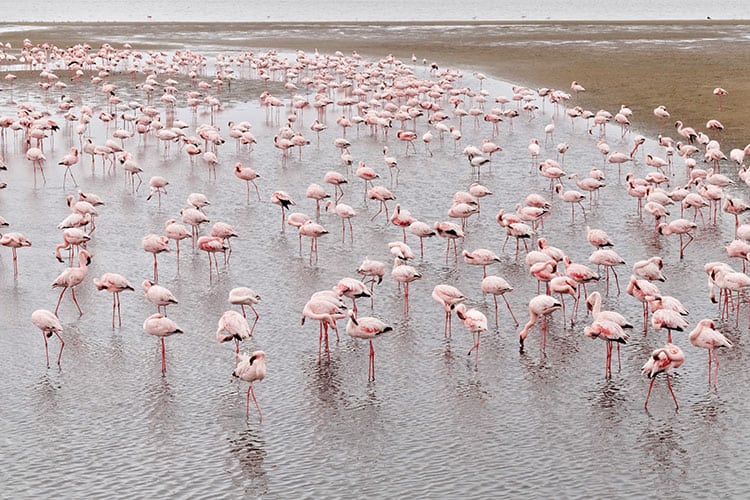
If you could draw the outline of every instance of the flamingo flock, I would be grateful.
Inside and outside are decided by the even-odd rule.
[[[57,227],[63,231],[63,242],[30,265],[42,268],[69,251],[69,265],[50,283],[61,290],[54,313],[39,307],[30,318],[43,335],[49,368],[48,337],[57,336],[61,343],[57,363],[60,368],[66,327],[85,316],[75,291],[93,287],[112,293],[112,328],[129,328],[121,313],[120,292],[135,290],[127,279],[143,278],[143,297],[157,307],[157,313],[141,303],[142,331],[159,338],[162,376],[167,374],[166,337],[208,335],[189,328],[191,314],[215,317],[218,343],[235,341],[232,375],[250,384],[245,397],[247,418],[252,397],[261,421],[263,417],[252,385],[266,377],[266,353],[277,348],[256,311],[260,294],[232,280],[237,261],[254,260],[259,272],[253,286],[265,296],[281,294],[296,303],[302,325],[289,319],[287,337],[306,329],[305,319],[318,321],[318,364],[341,354],[328,337],[332,330],[341,345],[337,321],[345,320],[349,338],[369,341],[368,384],[375,383],[375,341],[388,343],[391,335],[408,335],[412,317],[429,317],[432,335],[438,332],[442,308],[445,345],[465,343],[475,371],[480,369],[480,336],[496,342],[519,343],[521,356],[530,356],[529,338],[539,327],[539,357],[574,335],[606,341],[605,379],[612,379],[612,346],[618,346],[618,383],[631,383],[619,360],[620,347],[658,343],[640,371],[650,378],[645,407],[660,372],[678,408],[669,372],[691,365],[697,349],[708,349],[709,387],[718,391],[718,348],[734,345],[722,332],[734,310],[736,331],[750,284],[742,272],[723,262],[705,265],[711,292],[703,302],[717,302],[719,319],[697,320],[678,299],[665,293],[677,264],[696,260],[706,233],[723,231],[722,204],[733,241],[750,242],[750,226],[739,219],[748,208],[739,189],[745,154],[726,157],[716,136],[725,127],[712,118],[703,132],[676,122],[677,139],[642,137],[631,132],[633,110],[587,112],[582,107],[593,93],[574,81],[567,91],[513,86],[513,97],[497,96],[490,110],[485,75],[471,77],[453,69],[417,69],[391,55],[371,62],[354,55],[297,52],[285,58],[274,51],[213,60],[186,50],[168,55],[105,44],[97,51],[86,45],[42,50],[30,40],[18,49],[25,59],[66,76],[71,83],[49,87],[51,93],[91,87],[99,92],[90,102],[48,108],[44,101],[15,106],[10,124],[17,123],[22,138],[3,137],[2,148],[23,150],[5,160],[9,169],[26,169],[28,182],[6,188],[58,200],[70,212]],[[237,78],[259,81],[265,90],[251,104],[256,123],[232,121],[222,101],[230,98],[228,82]],[[124,275],[107,270],[113,254],[107,234],[121,232],[122,254],[152,254],[153,266],[133,256]],[[17,250],[32,245],[21,232],[3,232],[0,245],[12,248],[13,282],[30,278],[19,272]],[[201,304],[192,311],[167,288],[204,282]],[[211,310],[207,299],[220,286],[233,286],[228,301],[242,310]],[[619,312],[602,308],[633,308],[639,301],[644,311],[642,333]],[[111,180],[116,197],[105,203],[93,193],[83,193],[102,179]],[[36,241],[55,224],[50,222],[22,229]],[[616,267],[633,268],[629,283],[622,295]],[[133,180],[142,173],[151,174],[150,193],[142,193]],[[79,315],[73,319],[61,305],[68,288]],[[510,302],[528,308],[528,320],[521,329]],[[180,269],[180,240],[191,238],[192,251]],[[452,336],[454,313],[472,339]],[[513,324],[501,319],[497,297],[504,299]],[[77,191],[63,196],[51,186],[58,182],[65,194],[68,175]],[[320,288],[308,298],[300,294],[304,281]],[[553,134],[574,136],[577,142],[553,144]],[[627,235],[613,224],[626,217],[633,228]],[[326,236],[340,217],[342,239]],[[369,299],[372,316],[362,314],[357,299]],[[127,63],[131,64],[134,82],[120,80]],[[436,173],[421,168],[441,162],[452,164]],[[536,120],[547,101],[552,109],[547,121]],[[44,168],[49,157],[65,168],[55,172]],[[50,140],[55,133],[66,136],[61,151]],[[526,119],[526,130],[512,129],[512,119]],[[661,105],[653,113],[661,122],[670,116]],[[653,228],[642,220],[643,209],[656,218]],[[302,256],[302,237],[310,238],[309,255]],[[340,74],[347,84],[331,84],[330,74]],[[296,268],[287,280],[273,270]],[[704,287],[703,282],[694,288],[670,291],[686,295]],[[10,222],[18,207],[2,206]],[[304,82],[315,94],[293,92]],[[190,192],[184,205],[171,193]],[[53,119],[56,113],[67,122],[62,131]],[[336,272],[336,284],[318,279]],[[316,142],[304,137],[305,128],[316,133]],[[515,250],[504,252],[510,237],[515,239]],[[610,122],[620,126],[616,134],[606,131]],[[272,305],[264,316],[283,314]],[[574,122],[585,119],[588,125],[577,131]],[[254,346],[251,355],[240,351],[245,344]],[[89,266],[102,274],[89,280]],[[571,178],[585,194],[565,184]],[[421,299],[431,292],[438,305]],[[245,305],[256,314],[250,325]],[[235,147],[226,147],[226,135],[235,140]],[[410,247],[419,241],[419,258]],[[140,220],[127,213],[148,213]]]

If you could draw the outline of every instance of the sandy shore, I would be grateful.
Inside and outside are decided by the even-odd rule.
[[[708,21],[690,22],[653,22],[631,23],[581,22],[393,24],[382,25],[365,23],[276,24],[186,23],[164,25],[155,23],[23,25],[23,30],[3,34],[1,40],[17,46],[26,36],[36,43],[48,42],[63,46],[84,42],[92,44],[129,42],[136,48],[220,48],[254,50],[269,48],[351,52],[356,50],[369,56],[379,57],[391,53],[409,62],[412,54],[440,65],[475,69],[501,79],[532,87],[569,88],[572,81],[577,80],[588,89],[577,102],[586,109],[617,111],[622,103],[635,111],[634,125],[648,133],[676,136],[671,121],[661,130],[651,111],[657,106],[666,105],[672,116],[699,130],[705,130],[706,120],[713,118],[720,120],[727,128],[720,138],[724,151],[750,143],[750,135],[744,129],[744,103],[750,93],[750,42],[748,22]],[[721,104],[712,92],[716,86],[730,91]]]

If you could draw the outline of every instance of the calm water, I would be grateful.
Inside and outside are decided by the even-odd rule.
[[[681,408],[676,413],[662,379],[657,380],[648,413],[642,408],[648,384],[639,371],[651,351],[666,341],[663,332],[636,333],[622,352],[622,370],[604,380],[604,344],[581,335],[587,320],[582,310],[572,330],[555,314],[545,355],[538,349],[539,326],[532,331],[525,352],[519,354],[517,332],[501,307],[501,325],[483,336],[477,368],[467,354],[471,337],[456,320],[451,340],[442,338],[443,311],[429,296],[435,284],[452,283],[469,297],[468,304],[492,316],[492,300],[480,295],[481,269],[444,260],[444,241],[427,240],[425,258],[414,263],[425,277],[411,285],[411,313],[403,315],[400,292],[389,274],[377,289],[373,313],[395,329],[375,342],[377,381],[366,382],[367,345],[344,336],[332,349],[330,362],[317,363],[317,324],[298,322],[308,296],[351,275],[365,257],[389,261],[387,242],[401,239],[401,231],[380,216],[370,223],[377,206],[362,203],[363,183],[353,177],[343,199],[361,213],[354,221],[354,243],[341,243],[338,218],[325,214],[319,219],[332,233],[320,240],[320,262],[312,267],[293,230],[280,231],[278,207],[268,201],[273,190],[286,189],[298,202],[296,209],[313,215],[315,205],[303,196],[306,186],[343,167],[332,141],[341,135],[334,120],[343,110],[330,106],[319,148],[308,126],[316,116],[309,110],[296,123],[313,144],[284,164],[271,142],[280,124],[268,122],[257,101],[264,85],[244,78],[219,94],[224,106],[217,119],[225,134],[228,121],[250,120],[259,143],[251,154],[229,142],[220,147],[218,180],[209,182],[205,164],[174,150],[166,157],[154,138],[126,145],[144,169],[144,178],[159,174],[170,179],[169,192],[159,209],[143,187],[132,196],[123,171],[106,175],[85,156],[75,170],[81,189],[99,194],[106,200],[89,248],[94,257],[86,283],[77,292],[84,315],[80,319],[68,296],[60,308],[66,342],[61,368],[45,369],[42,339],[28,317],[37,308],[53,309],[58,293],[48,287],[63,268],[52,255],[62,236],[54,226],[67,215],[63,171],[56,163],[79,138],[65,126],[46,147],[48,183],[34,185],[29,163],[10,132],[3,146],[9,169],[0,176],[10,187],[0,192],[0,214],[34,243],[19,251],[20,276],[14,280],[9,249],[0,251],[0,316],[5,324],[0,339],[2,410],[2,496],[11,498],[59,495],[69,497],[240,496],[277,498],[426,497],[445,498],[659,496],[739,496],[747,492],[748,440],[741,423],[749,410],[743,357],[748,311],[743,304],[740,326],[721,324],[736,348],[722,353],[719,391],[706,386],[706,353],[689,345],[685,334],[674,334],[688,359],[672,380]],[[723,246],[733,239],[733,219],[723,214],[716,226],[701,227],[680,261],[676,239],[654,236],[650,215],[640,221],[615,168],[606,166],[608,184],[585,222],[608,231],[627,264],[619,272],[623,293],[612,292],[604,303],[639,324],[641,305],[624,292],[629,266],[651,255],[663,255],[668,282],[659,285],[663,293],[676,296],[689,308],[691,325],[718,312],[706,295],[704,262],[727,259]],[[123,328],[110,328],[111,296],[94,288],[90,278],[108,272],[122,272],[135,285],[151,277],[151,256],[140,249],[142,235],[163,230],[164,221],[177,216],[188,194],[198,191],[210,197],[209,218],[234,224],[239,234],[231,260],[209,284],[206,256],[184,251],[179,274],[174,253],[160,256],[160,283],[173,291],[180,302],[168,312],[187,333],[167,339],[167,375],[161,377],[159,342],[140,327],[153,308],[139,291],[123,295]],[[547,194],[554,207],[540,234],[581,263],[592,253],[579,212],[571,224],[569,207],[549,193],[547,181],[531,170],[526,147],[531,136],[542,140],[553,110],[502,124],[498,141],[505,149],[480,180],[496,193],[483,201],[481,216],[470,219],[463,248],[500,250],[504,234],[493,218],[501,207],[511,212],[529,191]],[[456,152],[452,139],[432,142],[433,158],[417,143],[418,153],[406,156],[392,129],[387,143],[401,166],[400,184],[393,189],[404,208],[423,221],[445,220],[452,194],[473,181],[462,148],[492,135],[488,123],[475,128],[469,118]],[[216,343],[214,332],[231,287],[250,286],[261,294],[260,321],[243,350],[263,349],[268,355],[268,376],[255,389],[266,419],[244,416],[246,384],[232,380],[233,347]],[[583,175],[603,162],[594,137],[562,117],[542,156],[554,158],[557,142],[570,142],[564,169]],[[107,107],[102,93],[89,82],[68,82],[68,89],[43,93],[31,75],[14,88],[14,99],[48,111],[62,124],[56,105],[62,92],[101,111]],[[506,277],[516,289],[508,297],[520,321],[527,319],[526,305],[537,290],[522,261],[513,259],[513,242],[490,272]],[[352,156],[376,168],[388,184],[382,157],[383,139],[349,130]],[[237,160],[259,171],[262,200],[245,201],[245,186],[230,171]],[[145,100],[135,81],[114,75],[122,101]],[[614,151],[629,151],[633,139],[611,126],[606,139]],[[205,108],[194,118],[180,95],[176,116],[194,126],[210,119]],[[512,95],[509,83],[484,80],[489,96]],[[90,136],[101,144],[108,133],[95,117]],[[636,165],[622,168],[644,176],[647,171],[639,152]],[[460,84],[477,88],[478,82],[466,67]],[[16,113],[5,94],[0,102],[0,115]],[[675,185],[686,182],[681,160],[676,160]],[[663,157],[663,151],[650,139],[644,150]],[[728,189],[735,196],[747,197],[744,185]],[[186,78],[178,75],[180,89],[190,88]],[[271,92],[288,98],[277,82]],[[423,118],[416,125],[420,134],[428,128]],[[737,177],[726,161],[721,171]],[[431,77],[419,66],[417,76]],[[59,347],[51,340],[51,357]]]
[[[20,3],[1,0],[0,5],[3,9],[5,22],[40,21],[62,22],[67,21],[166,21],[247,22],[368,21],[460,21],[483,20],[489,21],[510,20],[640,20],[689,19],[748,19],[748,14],[745,3],[739,0],[729,0],[709,6],[699,0],[669,1],[656,3],[643,0],[636,0],[626,3],[604,3],[593,0],[578,1],[574,4],[558,0],[534,0],[526,2],[498,2],[490,0],[469,0],[461,3],[460,8],[454,5],[445,4],[402,2],[391,0],[372,2],[364,0],[341,1],[337,0],[304,0],[288,3],[262,2],[253,6],[225,0],[211,2],[208,9],[203,2],[187,1],[178,4],[135,0],[131,1],[113,0],[98,8],[90,2],[80,1],[65,2],[64,7],[37,0]]]

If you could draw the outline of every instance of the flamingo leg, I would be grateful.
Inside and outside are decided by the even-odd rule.
[[[163,336],[161,339],[161,352],[162,370],[162,374],[165,375],[166,371],[166,363],[165,346],[165,342]]]
[[[67,289],[67,287],[64,287],[60,294],[54,313],[56,317],[58,314],[59,307],[64,294]]]
[[[368,372],[368,381],[374,381],[375,377],[375,367],[374,358],[375,354],[373,345],[372,340],[369,341],[370,347],[369,355]]]
[[[671,386],[669,373],[665,373],[667,385],[667,386],[674,400],[675,404],[675,410],[679,410],[679,405],[676,397]]]
[[[646,400],[644,404],[644,408],[647,409],[647,407],[651,392],[655,381],[655,377],[652,377],[649,387]]]
[[[58,366],[60,366],[61,362],[61,358],[62,352],[64,348],[65,343],[64,341],[58,332],[55,332],[56,336],[57,336],[61,343],[61,347],[58,355],[57,362]],[[45,347],[46,345],[46,338],[45,340]]]
[[[250,385],[250,386],[247,393],[246,404],[246,418],[249,417],[249,402],[251,395],[254,402],[259,415],[260,420],[262,423],[262,420],[263,416],[254,393],[252,385]]]
[[[49,361],[48,348],[48,344],[47,337],[45,332],[42,332],[43,338],[45,345],[45,351],[47,368],[49,369]]]
[[[505,296],[503,294],[503,299],[505,302],[509,312],[515,323],[515,326],[517,327],[520,325],[519,324],[514,314],[513,313],[511,308],[509,302]]]

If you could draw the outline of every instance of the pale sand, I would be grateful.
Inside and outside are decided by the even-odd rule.
[[[569,91],[571,81],[577,80],[588,89],[577,101],[585,108],[595,111],[602,108],[615,113],[623,103],[635,111],[634,126],[655,136],[660,130],[652,111],[657,105],[664,104],[672,115],[662,132],[676,138],[673,122],[678,119],[699,130],[705,130],[706,120],[713,118],[720,120],[727,129],[719,139],[725,152],[750,143],[750,134],[745,129],[746,102],[750,94],[750,22],[722,21],[607,23],[603,22],[493,23],[389,24],[385,26],[367,23],[269,24],[155,24],[87,24],[31,25],[41,30],[3,34],[1,39],[17,46],[26,36],[36,43],[48,42],[63,46],[84,42],[93,45],[130,41],[134,48],[190,48],[199,51],[206,45],[256,50],[268,48],[350,52],[354,49],[367,56],[381,57],[391,53],[411,64],[411,54],[439,65],[479,70],[494,77],[534,88],[551,87]],[[720,110],[718,98],[711,93],[716,86],[729,90]],[[465,84],[477,83],[466,75]]]

